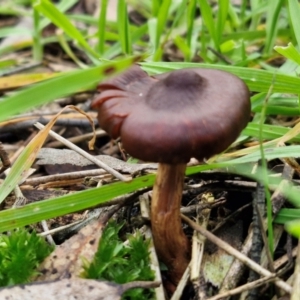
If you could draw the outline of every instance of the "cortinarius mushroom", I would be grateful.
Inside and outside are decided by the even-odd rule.
[[[173,284],[177,284],[189,262],[190,256],[190,244],[182,229],[180,217],[180,208],[186,164],[192,156],[201,161],[225,150],[237,137],[248,122],[250,115],[250,104],[248,87],[237,77],[224,71],[195,68],[178,70],[155,76],[148,76],[139,66],[134,66],[122,74],[99,84],[97,89],[102,92],[92,105],[98,110],[98,118],[100,126],[113,138],[121,137],[124,149],[132,156],[145,161],[159,162],[157,177],[153,190],[153,194],[151,206],[151,222],[155,246],[159,257],[168,267],[170,278]]]

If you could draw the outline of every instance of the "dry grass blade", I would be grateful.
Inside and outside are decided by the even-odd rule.
[[[274,274],[273,274],[257,280],[247,284],[245,284],[234,289],[228,291],[209,298],[206,300],[216,300],[223,299],[227,297],[242,293],[242,292],[251,290],[269,282],[273,281],[276,279],[276,275]]]
[[[72,108],[85,115],[90,121],[94,132],[95,131],[92,119],[84,112],[76,107],[72,105],[67,106],[54,116],[52,120],[35,136],[26,147],[22,153],[18,158],[12,167],[10,172],[3,183],[0,188],[0,204],[7,196],[22,179],[24,174],[31,166],[36,158],[36,156],[43,144],[48,135],[48,134],[55,122],[63,112],[65,109]],[[92,143],[95,139],[95,135],[92,141]]]

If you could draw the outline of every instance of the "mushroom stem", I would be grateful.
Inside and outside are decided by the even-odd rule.
[[[183,232],[180,214],[181,201],[182,195],[183,183],[185,175],[186,164],[181,164],[173,165],[160,163],[158,167],[157,177],[153,189],[153,193],[151,205],[151,223],[155,247],[160,260],[165,263],[168,268],[171,282],[176,285],[179,281],[189,263],[190,257],[190,245],[189,241]]]

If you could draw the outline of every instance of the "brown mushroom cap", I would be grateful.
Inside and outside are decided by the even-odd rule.
[[[100,126],[114,138],[121,137],[124,149],[132,156],[146,161],[152,161],[164,163],[186,163],[192,157],[202,160],[225,150],[238,136],[249,120],[250,112],[249,90],[242,80],[232,74],[218,70],[194,68],[182,69],[151,77],[141,70],[137,65],[118,76],[99,84],[98,89],[103,93],[94,101],[92,106],[98,110],[98,118]]]

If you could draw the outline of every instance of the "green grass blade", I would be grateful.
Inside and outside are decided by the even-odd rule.
[[[300,29],[300,10],[299,1],[295,0],[289,0],[288,3],[288,7],[293,30],[298,46],[300,46]]]
[[[74,6],[80,0],[62,0],[58,2],[60,3],[56,3],[55,6],[57,9],[59,11],[63,13],[64,13]],[[42,18],[40,22],[40,27],[41,31],[43,29],[51,23],[51,22],[52,21],[47,18]],[[36,0],[31,0],[34,2],[36,2]]]
[[[290,234],[299,239],[300,237],[300,220],[298,216],[298,219],[291,221],[287,222],[285,225],[285,230]]]
[[[280,211],[276,217],[274,221],[276,223],[280,224],[284,224],[289,221],[299,219],[300,213],[300,209],[290,208],[284,208],[280,210]]]
[[[17,227],[20,227],[54,217],[86,209],[101,204],[109,203],[111,199],[132,192],[137,191],[138,189],[151,187],[154,182],[154,175],[148,175],[134,179],[130,182],[120,182],[111,184],[98,188],[80,192],[73,194],[29,204],[20,208],[9,209],[4,211],[0,211],[0,232],[11,230]],[[259,180],[263,180],[259,174],[255,175],[246,172],[243,164],[237,164],[239,158],[225,163],[220,163],[201,165],[193,167],[189,167],[186,172],[187,175],[192,175],[201,172],[214,169],[229,168],[236,173],[250,177]],[[299,202],[298,191],[295,191],[289,187],[289,188],[283,192],[295,203]],[[271,184],[279,184],[281,178],[274,178]],[[254,155],[247,160],[255,162],[257,161],[257,157]],[[294,148],[290,153],[299,153],[299,145],[298,148]],[[268,156],[273,154],[266,151],[267,158]],[[274,151],[283,150],[279,148],[275,148]],[[287,155],[288,151],[286,149],[284,155]]]
[[[123,53],[127,54],[131,54],[132,52],[132,44],[128,18],[127,7],[125,0],[119,0],[118,3],[118,28],[121,44],[122,49]]]
[[[161,0],[152,0],[152,15],[153,17],[157,17],[161,3]]]
[[[216,32],[216,37],[218,45],[220,45],[223,34],[226,21],[228,14],[229,4],[229,0],[219,0],[218,3],[217,21]]]
[[[273,1],[268,1],[268,9],[267,14],[266,29],[267,37],[266,35],[265,47],[264,52],[269,55],[273,49],[273,48],[277,34],[278,26],[278,18],[282,7],[283,1],[284,0],[271,0]]]
[[[214,23],[214,19],[212,9],[208,1],[206,0],[198,0],[201,12],[201,15],[203,19],[203,23],[204,23],[209,33],[209,34],[213,40],[216,48],[218,50],[219,45],[218,44],[218,40],[216,35],[216,31]]]
[[[112,46],[108,48],[105,52],[103,56],[104,59],[112,59],[117,56],[121,54],[122,52],[121,45],[119,41]],[[132,43],[134,43],[140,40],[143,35],[147,33],[148,25],[149,24],[144,24],[138,28],[134,31],[132,33]]]
[[[42,35],[41,37],[40,22],[40,16],[38,12],[34,7],[33,10],[33,18],[34,22],[33,39],[33,59],[38,62],[39,62],[42,60],[43,54],[43,48],[41,43]]]
[[[111,75],[115,72],[119,72],[129,67],[137,59],[133,58],[129,58],[119,61],[106,63],[99,66],[83,70],[78,70],[59,75],[55,78],[39,83],[31,87],[22,90],[11,96],[4,98],[0,102],[0,121],[4,120],[13,115],[27,110],[36,106],[41,105],[63,96],[85,90],[86,89],[95,87],[98,82],[107,76]]]
[[[271,140],[282,137],[284,135],[288,132],[289,132],[290,128],[275,125],[263,124],[262,129],[263,139],[270,140]],[[251,122],[247,124],[247,127],[242,131],[242,135],[247,136],[258,138],[259,136],[259,125],[255,123]],[[300,142],[300,135],[298,135],[291,140],[291,142]]]
[[[101,56],[102,54],[103,56],[105,48],[105,44],[106,22],[106,16],[108,0],[102,0],[101,3],[101,9],[98,22],[98,50]]]
[[[120,182],[101,187],[102,188],[96,188],[66,196],[59,197],[30,204],[20,208],[14,208],[3,211],[0,212],[0,232],[6,231],[18,227],[22,227],[42,220],[51,218],[86,209],[97,205],[106,203],[116,197],[133,192],[142,187],[149,187],[153,185],[154,179],[154,175],[148,175],[136,179],[131,182],[127,183]]]
[[[94,51],[89,45],[86,41],[86,40],[73,24],[70,22],[68,18],[53,5],[50,1],[46,0],[40,0],[35,2],[34,7],[37,11],[45,16],[49,19],[57,26],[60,28],[68,35],[73,39],[83,48],[91,54],[95,58],[99,58],[99,54]]]
[[[186,43],[190,49],[191,47],[192,35],[195,21],[196,3],[198,1],[194,0],[190,0],[192,1],[189,1],[186,12],[187,31],[186,36]],[[185,0],[183,4],[186,5],[186,0]]]
[[[166,23],[168,18],[169,10],[170,6],[172,2],[171,0],[164,0],[162,3],[158,12],[157,19],[156,34],[155,45],[155,49],[156,51],[159,46],[161,37],[166,27]]]
[[[14,35],[30,36],[31,35],[31,31],[30,30],[26,28],[14,27],[12,27],[8,26],[4,28],[0,28],[0,38],[1,38]]]
[[[271,160],[273,159],[290,157],[296,158],[300,157],[300,146],[296,145],[291,145],[293,146],[279,147],[271,147],[273,148],[264,147],[264,155],[266,160]],[[238,164],[242,164],[254,162],[254,163],[261,159],[261,154],[260,150],[256,150],[256,151],[250,154],[248,154],[242,157],[227,161],[226,162],[226,163],[234,165]]]
[[[300,65],[300,54],[298,50],[294,47],[292,43],[289,43],[288,46],[284,47],[280,46],[275,46],[274,49],[276,51],[280,54],[289,59],[295,62],[299,65]]]
[[[153,74],[157,74],[177,69],[198,67],[201,68],[207,68],[223,70],[234,74],[242,79],[247,84],[251,91],[262,92],[268,92],[270,86],[274,80],[273,92],[289,93],[300,94],[300,78],[293,76],[286,75],[278,73],[274,75],[274,73],[269,71],[247,68],[231,66],[217,65],[197,63],[192,63],[154,62],[152,63],[141,63],[144,70]]]

